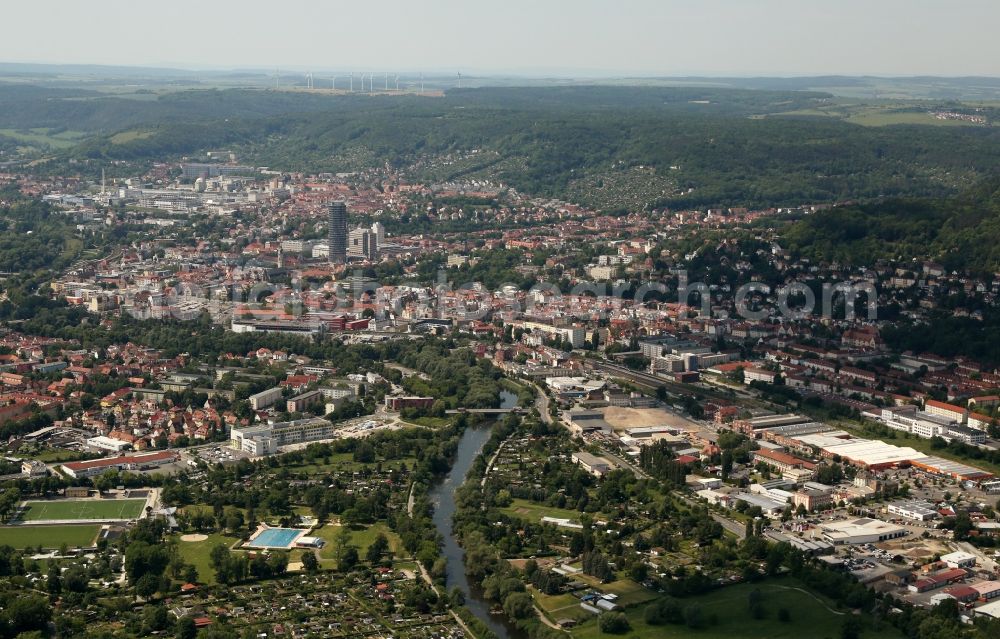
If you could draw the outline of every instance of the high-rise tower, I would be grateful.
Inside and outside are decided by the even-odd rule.
[[[329,204],[329,258],[331,263],[341,264],[346,262],[347,250],[347,239],[348,235],[347,224],[347,210],[346,203],[342,201],[334,201]]]

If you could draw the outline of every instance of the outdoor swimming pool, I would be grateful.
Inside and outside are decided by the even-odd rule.
[[[298,529],[280,528],[268,528],[259,533],[244,545],[248,547],[261,548],[276,548],[285,549],[289,548],[303,531]]]

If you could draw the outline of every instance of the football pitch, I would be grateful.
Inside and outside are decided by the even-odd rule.
[[[90,520],[128,520],[135,519],[142,513],[146,503],[146,499],[77,500],[69,499],[67,500],[39,501],[30,501],[26,502],[20,516],[21,520],[27,522],[50,521]]]
[[[94,543],[100,529],[100,525],[91,525],[13,526],[0,526],[0,545],[9,545],[18,549],[40,546],[44,548],[58,548],[64,543],[71,547],[87,547]]]

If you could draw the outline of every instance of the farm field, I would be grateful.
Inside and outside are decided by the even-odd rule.
[[[47,146],[57,149],[69,148],[87,136],[84,132],[68,131],[53,132],[49,129],[38,128],[29,130],[13,129],[0,129],[0,135],[18,140],[28,146]]]
[[[27,522],[61,520],[122,520],[135,519],[142,513],[146,503],[146,499],[118,499],[104,500],[82,499],[78,500],[71,499],[67,500],[39,501],[27,501],[19,518]]]

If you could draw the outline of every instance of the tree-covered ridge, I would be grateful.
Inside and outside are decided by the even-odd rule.
[[[991,273],[1000,270],[1000,246],[993,240],[1000,236],[1000,179],[990,179],[956,197],[945,199],[896,199],[836,208],[805,217],[790,226],[783,235],[784,241],[793,252],[810,259],[852,265],[866,265],[880,259],[900,261],[919,260],[933,260],[942,264],[946,269],[964,272]]]
[[[111,160],[158,161],[216,148],[233,148],[244,162],[302,171],[352,171],[386,164],[407,168],[419,161],[415,179],[485,178],[501,181],[529,194],[570,198],[612,209],[615,201],[604,189],[642,193],[641,205],[683,207],[725,205],[782,205],[885,196],[949,194],[988,173],[1000,158],[999,132],[993,127],[890,126],[870,129],[831,118],[800,118],[775,115],[825,104],[832,96],[813,92],[664,87],[609,87],[493,88],[454,90],[439,98],[411,96],[327,95],[241,89],[179,92],[143,99],[71,94],[0,85],[0,128],[57,127],[99,135],[63,152],[65,159],[87,157],[95,174]],[[437,159],[474,150],[480,152],[465,163]],[[55,162],[52,170],[71,165]],[[635,198],[620,198],[632,206]]]

